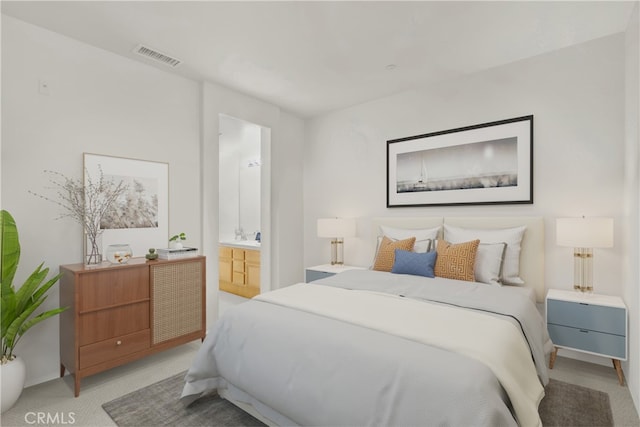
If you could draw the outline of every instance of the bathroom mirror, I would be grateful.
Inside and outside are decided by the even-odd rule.
[[[219,234],[221,242],[236,240],[256,240],[256,233],[260,231],[261,215],[261,126],[221,114],[220,119],[219,151],[220,155],[219,160]]]

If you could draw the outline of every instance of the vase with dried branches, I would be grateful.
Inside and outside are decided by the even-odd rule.
[[[34,192],[30,193],[45,200],[52,202],[63,208],[63,212],[57,219],[68,217],[82,225],[88,242],[88,247],[85,254],[85,264],[97,264],[102,262],[102,252],[99,243],[99,238],[103,231],[101,224],[102,220],[114,206],[119,197],[125,193],[129,186],[122,181],[116,182],[111,179],[106,179],[100,166],[99,169],[99,178],[93,179],[85,169],[85,180],[70,178],[58,172],[47,170],[43,171],[50,176],[50,182],[52,186],[48,188],[56,191],[58,200]]]

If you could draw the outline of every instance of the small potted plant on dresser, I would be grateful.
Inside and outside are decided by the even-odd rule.
[[[172,249],[182,249],[183,245],[182,241],[186,240],[186,235],[185,233],[181,233],[173,236],[169,239],[169,247]]]
[[[1,388],[1,412],[3,413],[14,405],[23,390],[26,378],[26,369],[24,360],[14,353],[15,347],[19,341],[31,327],[48,318],[57,315],[67,308],[60,308],[52,309],[34,316],[34,312],[46,300],[48,290],[58,281],[60,274],[46,280],[50,268],[43,268],[44,263],[40,264],[26,280],[19,289],[14,288],[13,281],[20,258],[20,247],[17,227],[14,219],[9,212],[2,210],[0,214],[1,305],[1,331],[2,353],[0,368]]]

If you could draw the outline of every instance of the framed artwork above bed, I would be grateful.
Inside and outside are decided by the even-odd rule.
[[[387,207],[407,207],[443,205],[494,204],[533,204],[533,115],[520,117],[392,140],[387,141]]]

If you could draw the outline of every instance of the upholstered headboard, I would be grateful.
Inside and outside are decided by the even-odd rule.
[[[521,243],[520,264],[520,276],[525,282],[524,286],[534,289],[537,302],[543,302],[545,294],[544,271],[544,221],[542,217],[497,217],[391,217],[373,218],[372,223],[374,229],[372,236],[376,240],[380,233],[380,226],[411,229],[431,228],[447,224],[458,227],[481,229],[493,229],[510,228],[520,226],[527,226]],[[442,229],[439,237],[442,238]]]

